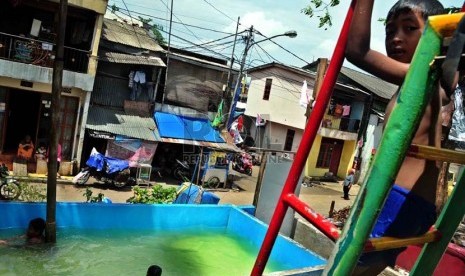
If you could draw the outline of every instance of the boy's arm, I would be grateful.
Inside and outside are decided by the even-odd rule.
[[[409,64],[402,63],[390,58],[385,55],[370,48],[371,30],[371,20],[374,0],[358,0],[355,7],[354,16],[351,23],[346,51],[346,57],[350,62],[364,70],[382,79],[392,83],[400,85],[403,81],[408,70]]]

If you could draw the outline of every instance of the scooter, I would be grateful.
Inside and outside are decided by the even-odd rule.
[[[251,155],[247,153],[243,153],[241,154],[236,156],[233,162],[232,168],[236,171],[246,174],[250,176],[252,175],[252,167],[253,167]]]
[[[127,185],[136,185],[136,179],[130,176],[129,162],[127,161],[105,156],[97,151],[95,148],[93,148],[89,158],[86,163],[87,167],[82,170],[79,174],[74,177],[72,182],[78,185],[84,185],[88,180],[91,176],[98,180],[98,181],[102,181],[107,184],[111,184],[118,188],[123,187]]]

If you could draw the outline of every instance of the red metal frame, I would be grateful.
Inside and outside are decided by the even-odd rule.
[[[316,213],[298,199],[295,195],[295,189],[307,159],[326,109],[343,62],[350,24],[353,16],[356,0],[352,0],[349,10],[347,14],[330,63],[326,74],[323,81],[322,86],[316,101],[315,106],[305,128],[302,139],[297,151],[289,173],[285,183],[267,232],[252,271],[251,275],[257,276],[262,274],[270,255],[273,246],[278,234],[288,207],[292,207],[316,226],[332,239],[336,237],[329,222],[321,216],[312,216]]]

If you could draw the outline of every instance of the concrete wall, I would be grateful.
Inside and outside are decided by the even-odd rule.
[[[335,245],[336,244],[332,241],[316,228],[311,224],[304,220],[296,218],[296,225],[295,232],[293,237],[295,241],[301,244],[308,249],[312,251],[326,259],[329,258]]]
[[[292,147],[290,151],[297,151],[299,145],[301,141],[304,130],[272,122],[268,122],[265,127],[255,127],[255,119],[249,116],[245,116],[246,120],[252,120],[254,121],[250,124],[250,128],[246,131],[249,131],[249,135],[255,140],[255,146],[261,148],[266,148],[278,150],[284,150],[287,132],[288,129],[291,129],[295,131]]]
[[[283,158],[275,159],[278,161],[272,162],[270,158],[266,165],[259,194],[259,196],[256,211],[256,217],[265,223],[269,223],[277,205],[278,200],[281,193],[292,163],[292,160]],[[287,236],[291,236],[294,231],[294,209],[288,208],[280,230],[280,233]],[[301,185],[297,185],[295,193],[298,197]],[[300,179],[298,183],[301,183]]]
[[[299,105],[300,93],[304,80],[307,80],[308,85],[308,89],[312,90],[313,79],[308,75],[291,72],[278,68],[273,67],[250,73],[252,80],[248,91],[247,102],[247,106],[245,114],[254,117],[258,114],[267,114],[270,121],[300,129],[304,129],[306,120],[305,113],[305,109]],[[269,100],[263,100],[263,96],[266,80],[268,78],[272,78],[272,83]]]
[[[310,152],[304,172],[305,172],[305,176],[322,176],[330,170],[327,168],[317,168],[316,165],[321,145],[322,136],[318,135],[315,138],[313,145]],[[356,141],[351,140],[349,141],[344,141],[344,143],[339,165],[338,169],[337,176],[343,178],[346,176],[348,170],[352,167],[353,161],[355,154]]]
[[[383,123],[379,123],[378,115],[372,114],[370,116],[369,123],[367,127],[366,136],[366,140],[363,145],[361,158],[362,157],[360,176],[358,182],[361,183],[363,182],[369,169],[370,162],[372,157],[373,150],[376,150],[379,145],[381,139],[383,127]]]

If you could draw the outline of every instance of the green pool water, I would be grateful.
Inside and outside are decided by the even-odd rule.
[[[163,270],[163,276],[170,275],[194,275],[198,276],[209,275],[249,275],[257,254],[258,249],[243,238],[226,233],[222,230],[170,232],[163,231],[119,230],[105,230],[97,231],[70,229],[59,229],[57,237],[56,245],[44,245],[24,246],[24,241],[19,240],[9,246],[0,246],[0,275],[128,275],[132,276],[145,275],[148,267],[153,264],[159,265]],[[270,259],[265,272],[269,272],[290,269],[285,265]],[[0,240],[19,234],[25,230],[0,230]]]

